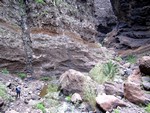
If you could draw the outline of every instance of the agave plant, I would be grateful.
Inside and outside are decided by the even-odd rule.
[[[111,61],[108,62],[103,65],[103,74],[109,78],[112,79],[114,79],[115,75],[119,74],[118,73],[118,68],[116,64],[115,64]]]

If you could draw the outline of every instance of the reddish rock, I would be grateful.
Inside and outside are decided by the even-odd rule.
[[[148,101],[149,101],[144,95],[144,93],[141,88],[140,85],[141,87],[141,74],[139,70],[140,69],[135,69],[137,70],[134,70],[133,74],[129,76],[127,80],[124,84],[124,94],[125,98],[129,100],[129,101],[134,103],[137,104],[144,104]]]
[[[150,56],[146,56],[142,57],[139,61],[139,67],[141,72],[145,74],[150,75]]]
[[[113,109],[119,107],[117,106],[124,107],[128,105],[124,104],[126,103],[112,95],[98,95],[98,97],[96,97],[96,102],[99,106],[101,108],[105,111],[109,111],[109,112],[113,110]]]
[[[109,95],[114,95],[123,97],[124,93],[123,92],[123,84],[113,83],[106,82],[104,85],[105,89],[104,89],[106,94]]]

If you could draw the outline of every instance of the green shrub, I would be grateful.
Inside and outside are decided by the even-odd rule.
[[[24,73],[18,73],[18,76],[22,79],[26,78],[28,76]]]
[[[113,80],[116,74],[117,76],[118,73],[118,68],[116,64],[115,64],[111,61],[108,62],[103,65],[103,74],[109,78]]]
[[[104,83],[106,81],[113,80],[116,74],[117,76],[118,72],[118,68],[116,64],[115,64],[111,61],[108,62],[104,64],[99,65],[101,64],[96,65],[92,70],[91,68],[91,71],[89,73],[92,78],[97,82],[100,83]]]
[[[96,105],[96,99],[95,101],[96,96],[96,92],[94,91],[95,90],[89,87],[87,85],[84,89],[83,95],[83,99],[88,102],[89,102],[89,103],[94,110]]]
[[[50,81],[51,79],[52,78],[48,77],[44,76],[46,77],[41,77],[40,80],[45,81]]]
[[[4,74],[9,74],[9,72],[5,67],[1,72]]]
[[[130,63],[135,64],[137,60],[137,58],[135,56],[131,55],[130,55],[126,57],[126,61]]]
[[[36,2],[41,4],[44,3],[46,3],[42,0],[35,0]]]
[[[0,83],[0,97],[4,99],[9,99],[9,97],[6,90],[6,86],[2,83]]]
[[[121,112],[117,109],[112,110],[115,112],[113,113],[119,113]]]
[[[54,84],[49,84],[48,87],[48,92],[57,92],[58,88],[58,85]]]
[[[150,104],[148,104],[146,108],[145,106],[145,111],[148,113],[150,113]]]
[[[70,102],[71,100],[71,95],[67,96],[66,96],[65,100]]]
[[[36,106],[37,109],[39,109],[44,113],[46,113],[45,107],[43,103],[38,103]]]
[[[115,60],[119,62],[123,61],[122,60],[122,58],[118,56],[119,57],[115,57]]]

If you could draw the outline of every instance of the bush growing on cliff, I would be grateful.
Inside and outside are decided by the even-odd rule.
[[[1,72],[4,74],[9,74],[9,72],[5,67]]]
[[[136,58],[135,56],[131,55],[130,55],[126,57],[126,61],[130,63],[135,64],[137,59]]]
[[[98,64],[92,69],[91,69],[90,73],[89,73],[92,78],[99,83],[104,83],[106,81],[113,80],[114,78],[118,73],[118,68],[116,64],[115,64],[111,61],[108,62],[104,64]]]
[[[24,79],[28,76],[24,73],[18,73],[18,76],[22,79]]]

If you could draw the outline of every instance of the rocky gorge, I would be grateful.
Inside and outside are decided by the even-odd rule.
[[[0,112],[5,113],[101,113],[105,112],[116,113],[149,113],[150,104],[150,96],[149,92],[150,88],[150,55],[150,51],[149,46],[150,42],[149,15],[150,3],[146,0],[135,1],[113,0],[39,0],[0,0],[0,84]],[[18,100],[16,97],[15,89],[17,86],[21,86],[21,96]],[[27,69],[31,67],[31,71]]]

